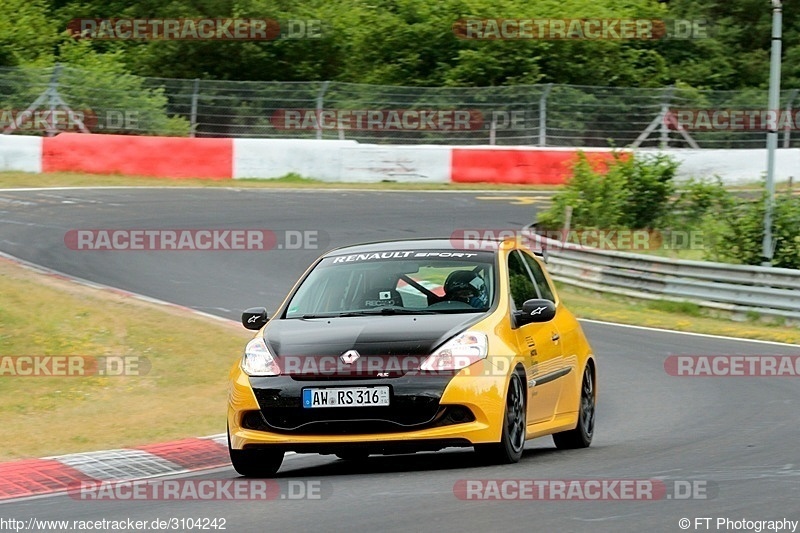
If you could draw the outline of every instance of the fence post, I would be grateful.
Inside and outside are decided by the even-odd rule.
[[[191,101],[190,129],[190,137],[195,137],[197,125],[197,107],[198,103],[199,83],[199,79],[195,78],[193,84],[193,91]]]
[[[547,114],[547,99],[554,85],[551,83],[546,85],[546,86],[539,101],[539,116],[540,120],[539,127],[539,146],[543,147],[546,146],[546,136]]]
[[[669,147],[669,129],[667,125],[666,118],[670,110],[669,108],[673,91],[674,91],[674,85],[670,85],[666,90],[662,102],[660,115],[661,117],[659,146],[662,150]]]
[[[316,136],[317,140],[322,139],[323,135],[322,129],[320,125],[320,120],[321,114],[323,110],[323,98],[326,91],[331,81],[324,81],[317,96],[316,103],[317,127]]]
[[[63,107],[68,113],[70,120],[74,122],[83,133],[90,133],[83,121],[83,117],[78,117],[60,95],[58,91],[60,77],[63,66],[61,63],[56,63],[46,90],[29,105],[23,113],[19,114],[16,118],[11,120],[9,124],[2,132],[2,134],[7,134],[18,128],[22,121],[22,117],[29,116],[42,105],[47,105],[50,112],[50,116],[54,117],[55,110],[59,107]],[[52,136],[59,130],[54,126],[49,124],[46,131],[48,137]]]
[[[490,124],[489,141],[489,145],[495,145],[496,141],[496,134],[497,120],[496,113],[492,111],[492,119]]]
[[[793,103],[796,98],[798,93],[798,89],[793,89],[789,96],[786,106],[786,110],[787,118],[791,116]],[[788,120],[784,131],[783,142],[783,148],[789,148],[790,146],[791,125]]]

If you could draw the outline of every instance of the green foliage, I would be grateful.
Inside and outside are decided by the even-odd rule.
[[[691,231],[703,225],[707,225],[722,221],[725,214],[735,207],[737,203],[735,196],[724,187],[721,178],[716,177],[712,180],[702,179],[704,180],[692,179],[682,185],[670,207],[670,214],[665,224],[674,230],[685,231]]]
[[[739,264],[759,265],[762,261],[766,196],[751,198],[737,196],[725,188],[718,177],[715,181],[693,180],[683,186],[672,207],[673,213],[669,221],[670,227],[686,231],[701,231],[705,248],[706,259]],[[773,266],[800,269],[800,198],[787,192],[776,196],[772,228],[775,245]]]
[[[68,65],[61,69],[56,81],[59,95],[73,111],[84,112],[97,118],[86,122],[91,131],[107,133],[140,134],[154,134],[174,136],[186,136],[191,126],[185,118],[167,115],[168,100],[162,87],[151,88],[145,87],[145,79],[129,73],[121,59],[122,51],[99,54],[86,42],[63,39],[59,47],[59,58]],[[0,109],[25,109],[41,95],[49,84],[51,75],[47,70],[31,69],[24,66],[14,71],[0,91]]]
[[[73,109],[91,109],[96,113],[102,122],[108,113],[130,112],[136,119],[134,131],[128,131],[122,123],[119,131],[106,128],[105,133],[132,133],[141,134],[156,133],[164,135],[185,136],[189,131],[189,124],[186,119],[179,117],[169,117],[166,112],[167,100],[163,88],[147,89],[143,84],[144,80],[127,72],[121,60],[122,51],[97,55],[85,42],[67,42],[61,49],[61,57],[70,65],[78,66],[81,70],[66,69],[59,81],[60,91],[63,97]]]
[[[33,64],[39,66],[47,66],[53,62],[53,55],[59,36],[58,22],[51,17],[44,0],[3,0],[0,4],[0,66],[16,66],[22,64]]]
[[[594,170],[585,156],[581,155],[571,178],[564,189],[555,195],[550,209],[539,214],[537,226],[544,230],[558,230],[563,228],[567,206],[573,206],[571,229],[659,229],[665,234],[694,232],[691,243],[703,243],[705,260],[754,265],[762,264],[763,223],[767,196],[756,198],[737,195],[725,188],[721,180],[689,180],[675,192],[673,182],[678,164],[665,156],[626,157],[616,154],[606,173]],[[773,266],[800,269],[800,197],[788,191],[775,197],[772,229],[775,242]]]
[[[584,154],[580,153],[571,177],[563,191],[554,196],[551,208],[539,215],[538,224],[543,229],[553,230],[563,228],[567,207],[572,206],[571,228],[576,229],[600,228],[605,229],[654,229],[668,213],[670,195],[673,191],[673,179],[679,164],[664,155],[634,156],[630,154],[616,153],[607,170],[594,168]]]
[[[51,65],[60,60],[59,48],[69,21],[76,18],[223,17],[324,20],[323,38],[264,41],[181,41],[97,40],[89,43],[97,54],[116,54],[129,73],[154,77],[268,81],[335,81],[414,86],[490,86],[544,83],[645,87],[676,85],[717,89],[762,88],[767,81],[771,6],[764,0],[673,0],[667,5],[650,0],[537,0],[533,13],[530,2],[522,0],[208,0],[174,0],[165,3],[152,0],[3,0],[0,4],[0,66]],[[707,19],[715,23],[710,38],[647,40],[602,39],[598,40],[474,40],[458,38],[452,27],[458,19],[533,18],[666,19]],[[785,86],[800,86],[800,9],[800,4],[784,3]]]
[[[766,196],[756,200],[739,200],[735,208],[723,213],[723,222],[714,224],[707,218],[703,230],[712,237],[707,244],[710,256],[726,262],[757,265],[762,262],[763,223],[766,206]],[[772,266],[800,269],[800,197],[784,194],[776,196],[774,208],[772,232],[775,244]]]

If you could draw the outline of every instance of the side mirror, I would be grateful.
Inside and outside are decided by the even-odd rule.
[[[267,309],[263,307],[256,307],[254,308],[249,308],[242,313],[242,323],[245,328],[251,330],[260,330],[268,321]]]
[[[524,302],[522,311],[518,311],[515,315],[516,321],[519,326],[531,323],[541,323],[550,321],[556,316],[556,308],[553,301],[542,299],[531,299]]]

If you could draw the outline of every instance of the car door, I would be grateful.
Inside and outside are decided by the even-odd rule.
[[[529,323],[515,328],[515,338],[518,352],[525,357],[528,382],[528,405],[527,410],[528,424],[550,421],[554,416],[563,384],[564,361],[559,334],[555,319],[544,323]],[[523,252],[514,250],[508,257],[508,270],[511,295],[512,314],[521,309],[525,300],[553,297],[549,290],[541,290],[531,272]]]

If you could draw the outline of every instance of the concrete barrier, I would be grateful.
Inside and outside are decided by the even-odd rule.
[[[233,139],[233,165],[231,174],[234,179],[249,178],[261,178],[268,179],[279,178],[291,173],[298,174],[305,177],[328,181],[342,181],[342,159],[343,149],[359,147],[357,141],[274,139]]]
[[[452,157],[451,178],[453,182],[472,183],[549,184],[554,185],[563,184],[572,173],[572,169],[578,158],[577,150],[572,148],[564,149],[517,147],[452,147]],[[596,168],[605,166],[604,164],[613,159],[613,152],[608,149],[584,149],[589,162]]]
[[[196,178],[231,179],[232,159],[232,139],[211,138],[193,139],[187,138],[114,135],[99,135],[72,133],[62,133],[56,136],[43,139],[42,172],[56,172],[60,171],[176,178]]]
[[[22,136],[0,135],[0,171],[18,171],[36,173],[42,173],[42,137]]]
[[[668,155],[680,163],[677,176],[680,180],[686,180],[692,177],[711,177],[718,174],[726,184],[738,184],[758,181],[766,172],[767,158],[767,149],[680,149],[659,151],[642,149],[637,152],[642,154],[657,153]],[[777,149],[776,154],[775,181],[788,181],[790,177],[798,177],[800,173],[800,148]]]
[[[173,178],[240,179],[246,178],[273,179],[292,173],[305,177],[334,182],[371,182],[390,181],[428,183],[563,184],[569,177],[579,151],[583,151],[595,168],[602,168],[614,157],[611,149],[595,149],[477,146],[359,144],[355,141],[274,139],[184,138],[62,133],[54,137],[0,136],[0,170],[38,173],[63,171]],[[766,150],[673,150],[663,151],[642,149],[636,154],[665,154],[681,162],[677,178],[720,176],[727,185],[757,181],[764,173],[766,165]],[[776,156],[776,180],[786,181],[800,169],[800,149],[780,149]]]

